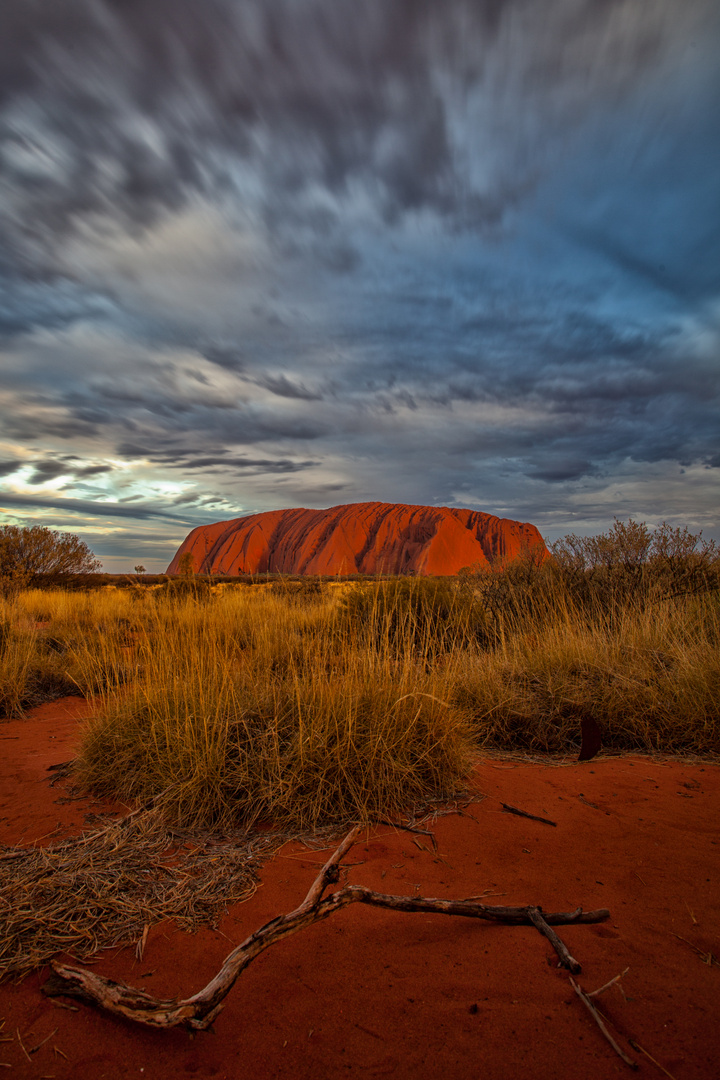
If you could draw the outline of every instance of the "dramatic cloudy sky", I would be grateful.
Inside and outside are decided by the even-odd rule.
[[[605,529],[615,516],[681,523],[720,539],[720,6],[706,0],[1,0],[0,23],[0,505],[2,522],[43,523],[80,533],[109,569],[163,569],[188,530],[198,524],[284,506],[320,507],[369,499],[471,507],[536,523],[546,537]]]

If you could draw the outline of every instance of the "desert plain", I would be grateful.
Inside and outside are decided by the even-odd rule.
[[[452,575],[362,578],[270,575],[221,580],[190,565],[158,581],[78,582],[74,588],[21,588],[3,597],[0,684],[0,1070],[26,1078],[332,1077],[576,1080],[637,1073],[683,1080],[716,1080],[720,1058],[720,782],[718,751],[719,563],[715,547],[682,530],[617,523],[608,535],[526,550],[491,569],[471,565]],[[422,561],[439,534],[418,526],[413,557]]]
[[[154,1030],[65,998],[43,996],[48,967],[0,986],[0,1059],[7,1076],[73,1078],[179,1077],[434,1077],[547,1080],[563,1076],[579,1079],[628,1075],[632,1069],[616,1055],[577,996],[549,943],[532,926],[506,926],[434,914],[400,913],[356,904],[268,949],[239,977],[211,1031]],[[400,895],[454,898],[481,896],[486,903],[541,905],[545,911],[608,908],[611,916],[600,924],[559,927],[560,936],[583,967],[577,984],[592,992],[624,972],[623,977],[595,1000],[616,1039],[643,1076],[703,1080],[716,1076],[720,1053],[717,1007],[720,987],[720,769],[709,760],[603,752],[587,763],[556,756],[480,755],[465,796],[440,806],[419,826],[435,834],[436,852],[428,836],[381,824],[367,828],[344,860],[343,880]],[[206,985],[233,947],[269,920],[297,907],[329,853],[296,841],[286,844],[260,868],[258,886],[250,900],[230,906],[214,926],[186,934],[170,920],[151,924],[140,960],[136,942],[97,954],[91,969],[163,997],[187,996]],[[74,756],[80,725],[93,705],[78,698],[66,698],[30,709],[26,718],[6,721],[0,729],[0,841],[6,845],[42,845],[89,830],[86,814],[126,814],[131,807],[92,798],[69,798],[65,779],[52,786],[49,767]],[[552,826],[504,811],[503,802],[557,823]]]

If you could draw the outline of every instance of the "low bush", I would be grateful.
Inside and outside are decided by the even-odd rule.
[[[0,589],[14,594],[18,589],[41,579],[46,583],[55,584],[70,574],[86,574],[99,570],[101,565],[84,541],[74,534],[52,530],[43,526],[22,527],[11,525],[0,526]]]

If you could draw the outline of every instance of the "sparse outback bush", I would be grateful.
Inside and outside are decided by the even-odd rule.
[[[674,528],[665,522],[653,531],[646,524],[633,521],[623,522],[617,520],[607,533],[591,537],[580,537],[571,533],[551,546],[554,573],[572,601],[586,608],[597,606],[609,611],[630,603],[643,607],[648,603],[685,595],[694,595],[715,590],[720,586],[720,552],[713,541],[703,541],[701,534],[691,534],[687,528]]]
[[[74,534],[55,531],[43,526],[22,527],[7,525],[0,528],[0,587],[4,593],[17,593],[20,589],[29,585],[56,585],[67,575],[92,573],[100,569],[101,564],[84,541]]]

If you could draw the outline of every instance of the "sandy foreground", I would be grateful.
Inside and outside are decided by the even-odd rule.
[[[572,988],[549,943],[532,927],[500,926],[457,917],[399,913],[356,904],[268,949],[240,976],[211,1032],[154,1031],[95,1010],[41,995],[48,968],[0,989],[0,1076],[75,1078],[169,1077],[272,1078],[372,1077],[523,1080],[607,1078],[632,1074],[604,1039]],[[539,904],[546,912],[609,907],[608,922],[557,928],[583,969],[578,983],[591,992],[629,967],[621,982],[596,999],[623,1049],[638,1063],[640,1076],[704,1080],[720,1076],[720,767],[635,756],[600,757],[588,763],[541,764],[488,758],[478,764],[471,782],[480,800],[431,824],[439,850],[435,855],[427,838],[378,826],[355,846],[345,860],[348,881],[391,893],[452,898],[486,895],[488,904]],[[192,994],[208,982],[232,948],[269,919],[298,906],[327,855],[294,843],[263,867],[261,885],[250,901],[232,907],[216,928],[188,935],[166,921],[151,928],[141,962],[133,945],[101,954],[93,970],[168,997]],[[48,766],[72,757],[86,702],[68,699],[34,709],[27,720],[0,723],[0,841],[6,844],[45,842],[59,823],[64,837],[86,829],[85,814],[101,809],[93,799],[65,802],[63,784],[50,787]],[[554,827],[503,812],[503,802],[557,822]]]

